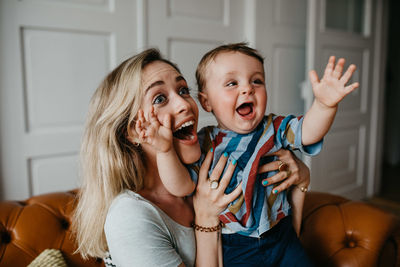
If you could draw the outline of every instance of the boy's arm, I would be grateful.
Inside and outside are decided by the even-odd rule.
[[[135,129],[138,134],[141,142],[152,145],[156,150],[156,157],[159,176],[167,190],[172,194],[179,197],[187,196],[193,192],[195,188],[195,184],[191,179],[188,171],[179,158],[173,146],[173,136],[171,128],[171,117],[167,115],[162,125],[158,120],[154,113],[154,109],[152,109],[149,115],[149,121],[145,120],[142,109],[139,111]]]
[[[332,124],[340,101],[359,86],[358,82],[345,86],[352,76],[356,68],[355,64],[350,65],[346,72],[342,75],[345,61],[343,58],[339,59],[335,67],[335,57],[331,56],[325,70],[323,78],[320,81],[315,71],[314,70],[310,71],[309,75],[315,98],[313,104],[304,117],[302,129],[302,145],[308,145],[313,144],[321,140],[325,136]]]
[[[157,162],[159,174],[162,181],[167,190],[172,194],[179,197],[189,196],[194,191],[195,187],[195,183],[191,179],[189,172],[186,168],[182,163],[174,149],[172,149],[166,152],[157,152]]]

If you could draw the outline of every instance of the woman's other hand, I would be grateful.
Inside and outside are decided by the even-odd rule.
[[[193,204],[195,212],[195,223],[202,226],[207,227],[218,225],[219,221],[219,214],[226,209],[227,205],[239,197],[242,192],[241,182],[235,190],[228,194],[225,194],[224,192],[229,183],[236,166],[236,161],[232,161],[228,163],[229,165],[224,175],[220,178],[227,162],[228,156],[227,154],[222,155],[209,178],[208,173],[213,157],[213,152],[209,151],[206,156],[205,160],[204,160],[199,172],[199,178],[195,194],[193,198]]]
[[[281,149],[276,152],[268,155],[269,156],[277,156],[278,160],[268,163],[264,165],[259,168],[258,173],[279,170],[279,166],[283,163],[287,165],[286,170],[279,171],[279,172],[272,176],[263,180],[262,183],[265,186],[280,183],[279,185],[274,188],[273,193],[276,194],[280,192],[289,188],[290,186],[295,185],[301,188],[307,188],[310,183],[310,172],[308,167],[290,151],[285,149]]]

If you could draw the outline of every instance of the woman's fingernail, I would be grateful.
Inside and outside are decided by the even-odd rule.
[[[213,146],[210,150],[210,152],[213,152]]]
[[[237,161],[238,160],[233,159],[232,161],[232,165],[236,165]]]
[[[278,193],[278,190],[276,189],[274,190],[273,191],[274,194]]]
[[[264,180],[263,182],[262,180],[262,184],[265,186],[269,183],[268,180]]]
[[[226,152],[224,152],[223,156],[226,157],[228,157],[228,153]]]

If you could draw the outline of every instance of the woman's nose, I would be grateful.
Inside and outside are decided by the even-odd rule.
[[[175,101],[175,109],[176,107],[175,113],[179,113],[186,112],[189,110],[190,110],[190,106],[189,102],[185,99],[181,97],[177,97]]]

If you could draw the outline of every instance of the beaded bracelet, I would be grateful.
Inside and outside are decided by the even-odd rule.
[[[223,226],[224,228],[224,224],[223,222],[219,222],[219,224],[215,226],[211,227],[206,227],[198,225],[194,223],[191,224],[194,229],[194,230],[204,232],[212,232],[219,231]]]
[[[306,187],[304,187],[296,186],[300,191],[304,193],[308,192],[308,188]]]

